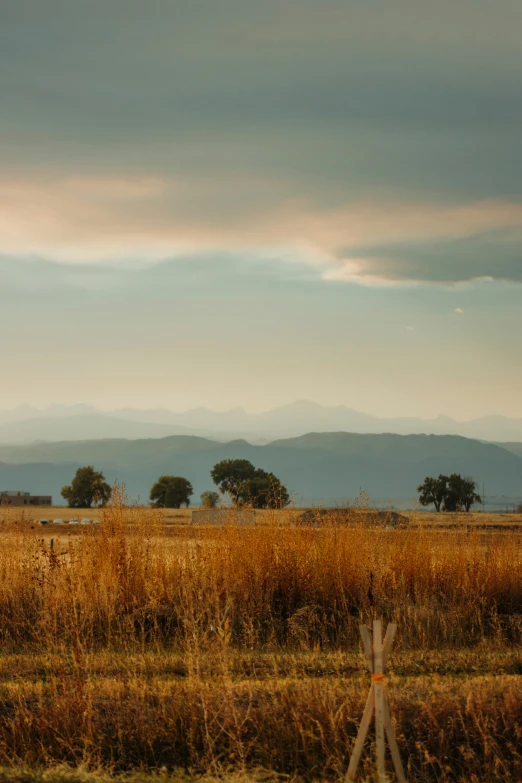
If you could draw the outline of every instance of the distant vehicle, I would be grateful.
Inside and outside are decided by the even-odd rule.
[[[92,524],[100,524],[100,520],[96,518],[92,520]]]
[[[49,520],[47,519],[40,519],[39,521],[41,525],[47,525],[49,522]]]
[[[54,521],[54,525],[55,524],[61,525],[64,524],[64,520],[62,519],[55,519]]]
[[[79,523],[79,519],[75,518],[74,519],[70,519],[69,522],[70,525],[78,525]]]
[[[82,518],[80,524],[84,525],[88,525],[91,524],[91,520],[88,518]]]

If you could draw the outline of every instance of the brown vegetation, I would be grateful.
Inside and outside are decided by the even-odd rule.
[[[392,530],[334,524],[312,529],[285,526],[280,515],[261,527],[249,529],[165,527],[160,512],[125,506],[119,501],[100,512],[101,527],[61,531],[51,551],[47,535],[11,514],[0,530],[0,763],[38,765],[63,763],[118,770],[180,768],[200,773],[262,769],[310,778],[343,776],[367,691],[367,674],[359,652],[358,625],[375,617],[398,622],[397,652],[392,656],[389,689],[401,750],[410,781],[516,780],[522,778],[522,697],[520,644],[522,640],[522,552],[517,534],[452,530],[442,532],[415,528]],[[373,770],[368,757],[365,772]]]

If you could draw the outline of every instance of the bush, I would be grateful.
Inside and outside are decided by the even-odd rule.
[[[205,491],[200,495],[201,505],[204,508],[216,508],[219,504],[220,500],[220,496],[218,492],[212,491]]]

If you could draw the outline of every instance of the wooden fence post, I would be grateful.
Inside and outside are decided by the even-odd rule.
[[[385,762],[385,747],[384,738],[386,734],[398,783],[406,783],[406,780],[397,745],[386,694],[384,692],[384,670],[389,657],[397,626],[393,622],[388,625],[384,641],[382,639],[382,626],[380,620],[374,620],[373,627],[373,643],[370,630],[367,626],[360,626],[360,633],[371,674],[371,686],[353,749],[346,778],[347,782],[355,780],[355,776],[372,717],[375,711],[376,749],[377,775],[379,783],[386,783]]]

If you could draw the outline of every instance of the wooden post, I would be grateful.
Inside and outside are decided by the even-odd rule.
[[[349,780],[354,780],[357,767],[359,762],[367,732],[373,715],[375,705],[373,684],[370,689],[355,743],[349,765],[347,776]]]
[[[386,783],[385,762],[384,727],[383,680],[382,629],[380,620],[374,620],[373,627],[373,638],[374,672],[372,678],[374,682],[376,749],[377,775],[379,783]]]
[[[384,695],[384,724],[392,758],[393,763],[399,783],[405,783],[406,779],[396,741],[395,733],[391,719],[388,701],[385,693]]]
[[[398,783],[407,783],[402,765],[391,720],[389,706],[384,689],[384,670],[388,660],[396,630],[396,624],[389,623],[383,643],[382,636],[382,626],[380,620],[374,620],[373,627],[373,644],[370,629],[366,626],[360,626],[360,632],[371,675],[371,685],[360,726],[354,745],[346,778],[347,781],[354,781],[356,772],[372,717],[375,711],[376,750],[377,776],[379,783],[386,783],[385,762],[385,733],[387,738]]]
[[[370,630],[368,626],[362,625],[360,628],[360,633],[366,657],[370,668],[370,672],[373,673],[374,671],[374,665],[372,645],[372,639]]]

